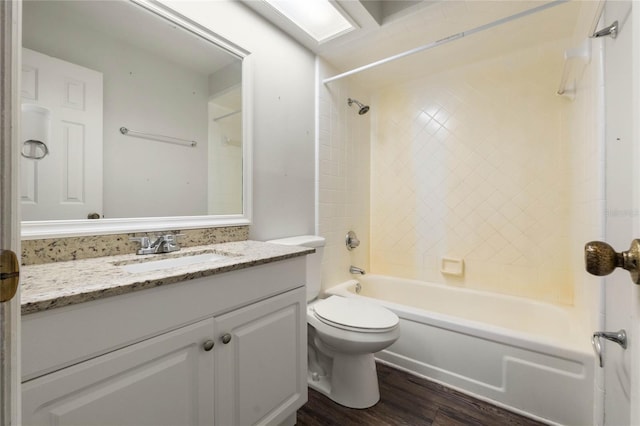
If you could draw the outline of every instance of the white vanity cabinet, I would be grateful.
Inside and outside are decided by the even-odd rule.
[[[216,401],[219,405],[216,411],[216,425],[252,425],[274,418],[281,418],[284,412],[296,412],[301,392],[306,402],[306,305],[305,294],[298,291],[294,294],[284,294],[227,314],[217,319],[218,328],[223,332],[221,339],[222,344],[216,360]],[[299,376],[293,372],[301,372],[305,380],[300,390]],[[304,317],[302,327],[304,336],[300,336],[300,316]]]
[[[208,277],[23,316],[23,425],[213,425],[294,424],[296,410],[306,402],[306,308],[304,280],[304,257],[301,257]]]
[[[164,334],[41,377],[23,384],[23,425],[136,425],[140,426],[214,424],[214,355],[204,351],[199,343],[213,335],[214,319],[209,319]]]

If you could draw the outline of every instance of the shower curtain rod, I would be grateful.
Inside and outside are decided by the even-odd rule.
[[[448,43],[461,38],[467,36],[483,31],[526,16],[537,13],[542,11],[568,2],[570,0],[554,0],[550,2],[494,21],[474,28],[469,30],[457,33],[404,52],[367,64],[323,80],[323,83],[326,84],[361,72],[405,57]]]

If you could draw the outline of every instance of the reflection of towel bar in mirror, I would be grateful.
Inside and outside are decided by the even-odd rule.
[[[131,130],[125,127],[121,127],[119,130],[123,135],[132,136],[163,142],[181,145],[193,147],[197,145],[196,141],[189,140],[167,136],[153,134]]]

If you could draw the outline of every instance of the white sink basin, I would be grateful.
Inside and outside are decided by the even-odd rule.
[[[129,273],[140,273],[149,272],[172,268],[192,265],[213,262],[221,260],[228,259],[228,256],[215,253],[204,253],[204,254],[176,257],[150,261],[120,265],[118,266]]]

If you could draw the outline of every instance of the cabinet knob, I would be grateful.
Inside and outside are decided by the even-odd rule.
[[[203,349],[206,351],[211,351],[213,348],[215,344],[214,340],[208,340],[203,343]]]
[[[221,338],[223,344],[227,344],[231,341],[232,337],[232,335],[228,333],[225,333]]]

